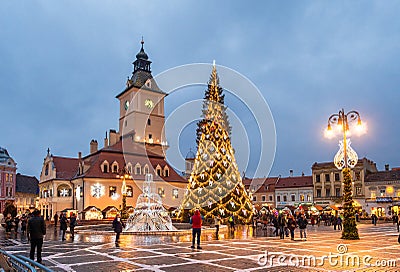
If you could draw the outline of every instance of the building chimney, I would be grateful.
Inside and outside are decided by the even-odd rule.
[[[82,152],[78,152],[78,159],[81,160],[82,158]]]
[[[112,129],[110,129],[109,132],[109,145],[111,146],[117,143],[118,142],[118,138],[119,138],[117,133],[116,130]]]
[[[293,177],[293,171],[294,170],[290,169],[290,177]]]
[[[385,171],[389,171],[390,170],[389,165],[390,164],[385,164]]]
[[[98,142],[96,140],[92,139],[90,143],[90,154],[92,154],[98,151]],[[80,154],[81,157],[81,152],[79,152]]]
[[[109,144],[108,139],[107,132],[106,130],[106,135],[104,139],[104,148],[108,147],[108,142]]]

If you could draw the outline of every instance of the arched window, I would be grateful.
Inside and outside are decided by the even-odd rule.
[[[156,172],[157,176],[162,176],[162,169],[160,165],[157,165],[156,168]]]
[[[105,160],[101,165],[101,169],[103,173],[108,173],[109,171],[109,164],[107,160]]]
[[[114,161],[111,168],[113,173],[118,173],[118,169],[119,171],[118,167],[118,163],[115,161]]]
[[[147,164],[146,164],[143,169],[144,174],[149,174],[149,168]]]
[[[49,173],[49,164],[46,164],[45,171],[45,175],[46,177]]]
[[[135,175],[140,175],[141,173],[141,166],[138,162],[135,166]]]
[[[164,175],[165,177],[169,177],[169,170],[168,166],[165,166],[164,169]]]
[[[132,169],[132,164],[129,162],[126,167],[127,167],[128,172],[132,175],[133,174]]]

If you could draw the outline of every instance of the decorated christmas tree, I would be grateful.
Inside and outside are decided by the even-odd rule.
[[[205,95],[203,106],[202,120],[198,122],[197,137],[198,148],[192,172],[188,181],[188,186],[181,205],[178,216],[186,222],[194,209],[198,208],[205,218],[212,218],[217,215],[223,218],[227,218],[233,214],[237,221],[244,223],[249,223],[251,219],[253,211],[251,200],[244,187],[241,177],[234,155],[234,150],[231,145],[230,134],[231,129],[226,112],[226,108],[224,104],[224,96],[220,87],[216,68],[214,64]]]
[[[344,218],[342,235],[341,239],[354,240],[359,239],[358,231],[355,219],[355,212],[353,204],[352,193],[352,181],[349,168],[343,168],[344,185],[343,206],[344,214]]]

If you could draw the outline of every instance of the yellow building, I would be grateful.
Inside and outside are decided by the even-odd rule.
[[[135,207],[137,196],[142,193],[142,186],[147,173],[153,174],[155,187],[167,208],[178,207],[182,199],[187,183],[165,160],[165,152],[168,147],[164,132],[165,119],[164,110],[164,98],[167,94],[160,90],[152,76],[150,66],[151,62],[144,50],[142,40],[142,46],[133,64],[134,68],[132,75],[126,82],[126,87],[117,97],[120,103],[119,131],[110,130],[105,139],[103,148],[99,149],[97,140],[90,140],[90,154],[84,156],[79,152],[77,158],[66,158],[52,155],[49,151],[43,164],[40,180],[39,207],[44,215],[49,218],[53,218],[55,212],[66,211],[76,211],[82,220],[90,210],[90,219],[93,213],[102,212],[103,217],[113,216],[116,210],[122,210],[122,193],[126,194],[126,207]],[[124,168],[129,172],[131,177],[126,179],[126,186],[123,191],[123,183],[119,176]]]

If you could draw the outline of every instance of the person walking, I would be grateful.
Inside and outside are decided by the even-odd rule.
[[[279,214],[277,221],[278,221],[279,233],[280,239],[284,239],[285,235],[286,220],[284,215],[282,214],[283,213]]]
[[[308,223],[308,220],[306,219],[304,214],[302,214],[298,220],[298,224],[300,231],[300,238],[305,240],[307,239],[307,235],[306,231]]]
[[[113,227],[115,234],[116,232],[115,244],[118,246],[120,239],[120,234],[122,233],[123,229],[125,226],[124,222],[121,219],[119,214],[117,214],[112,223],[112,227]]]
[[[336,230],[337,224],[337,216],[336,216],[332,218],[332,222],[334,229],[335,230]]]
[[[23,214],[21,220],[21,232],[24,236],[26,232],[27,224],[28,220],[26,214]]]
[[[202,249],[200,245],[201,228],[202,224],[202,217],[201,217],[199,209],[196,209],[195,213],[194,214],[191,218],[192,230],[192,244],[191,248],[194,249],[195,247],[195,243],[196,237],[197,235],[197,249]]]
[[[338,230],[342,230],[342,219],[340,215],[337,217],[337,224]]]
[[[235,222],[234,215],[231,215],[228,220],[229,224],[230,224],[230,228],[232,232],[235,231]]]
[[[11,214],[7,214],[5,221],[5,223],[6,233],[10,233],[13,225],[13,220],[11,216]]]
[[[65,237],[65,233],[67,229],[68,220],[65,214],[63,212],[60,216],[60,230],[62,234],[62,241],[66,240]]]
[[[33,217],[30,218],[27,225],[28,240],[29,240],[31,244],[30,253],[30,260],[34,260],[35,250],[37,247],[37,261],[38,263],[42,263],[42,255],[43,237],[46,233],[46,225],[44,220],[40,215],[40,211],[36,209],[33,213]]]
[[[14,226],[15,232],[16,237],[18,232],[19,227],[20,219],[18,215],[14,218],[14,224],[15,224]]]
[[[57,211],[53,217],[54,221],[54,230],[56,231],[57,230],[57,226],[59,217]]]
[[[77,224],[77,219],[75,214],[73,212],[70,217],[70,221],[69,219],[70,223],[69,226],[70,228],[71,238],[74,239],[74,229]]]
[[[219,230],[221,219],[219,216],[220,215],[216,215],[214,218],[214,223],[216,230],[216,238],[218,241],[219,237]]]
[[[290,232],[291,240],[294,240],[294,232],[297,226],[296,222],[293,216],[291,215],[290,214],[287,222],[287,226]]]
[[[371,215],[372,224],[374,224],[376,226],[378,218],[376,218],[378,217],[374,214]]]

